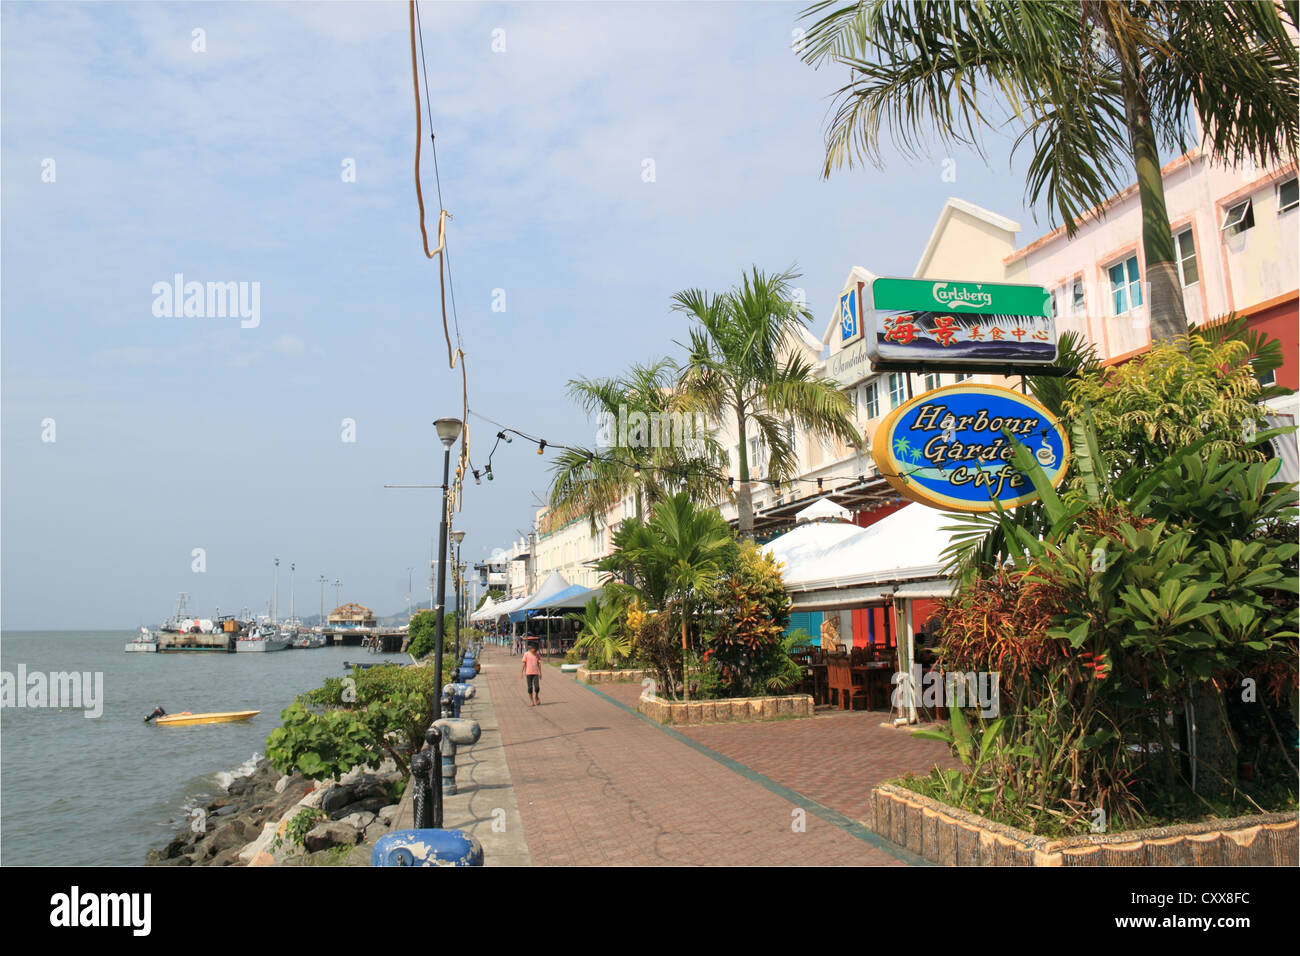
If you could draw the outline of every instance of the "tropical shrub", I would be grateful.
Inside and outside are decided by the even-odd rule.
[[[714,623],[706,639],[707,653],[720,671],[719,686],[723,696],[752,696],[785,689],[799,680],[800,670],[790,659],[784,633],[789,621],[791,601],[785,592],[781,572],[774,558],[751,541],[741,543],[734,563],[719,587]]]
[[[389,756],[405,771],[408,763],[402,753],[412,753],[423,747],[425,731],[433,719],[436,686],[434,668],[385,665],[360,671],[353,677],[327,679],[323,686],[301,695],[282,714],[282,726],[268,735],[266,753],[273,766],[283,773],[299,772],[308,779],[321,779],[343,774],[357,766],[376,768]]]
[[[1158,346],[1152,360],[1118,375],[1085,374],[1069,390],[1075,474],[1059,497],[1023,445],[1015,464],[1031,476],[1042,500],[1036,508],[961,521],[962,536],[952,550],[966,570],[960,586],[942,608],[941,662],[947,670],[998,672],[1003,716],[981,721],[953,711],[950,730],[927,733],[948,741],[966,765],[966,774],[935,773],[909,785],[1014,825],[1045,833],[1084,832],[1187,817],[1196,807],[1214,813],[1294,807],[1296,800],[1297,563],[1296,486],[1272,482],[1276,463],[1259,461],[1249,429],[1233,441],[1233,421],[1254,419],[1237,396],[1256,394],[1241,374],[1244,352],[1214,352],[1193,341],[1183,359]],[[1202,430],[1189,427],[1194,411],[1170,407],[1179,397],[1194,409],[1208,409],[1212,420]],[[1163,408],[1160,421],[1149,420],[1140,409],[1144,395]],[[1205,390],[1206,381],[1234,383],[1224,394]],[[1250,766],[1249,779],[1238,779],[1238,761]],[[1225,369],[1211,357],[1240,362]]]
[[[597,597],[592,597],[581,614],[574,614],[569,616],[581,624],[583,630],[574,645],[574,651],[587,650],[588,666],[595,669],[613,668],[631,653],[633,642],[623,627],[623,611],[615,599],[603,602]]]

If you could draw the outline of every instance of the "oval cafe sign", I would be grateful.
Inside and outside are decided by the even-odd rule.
[[[1004,431],[1029,448],[1054,487],[1063,480],[1070,448],[1064,431],[1046,408],[1030,397],[998,386],[960,383],[924,393],[891,411],[882,421],[873,440],[872,455],[882,476],[902,495],[921,504],[940,509],[972,512],[995,511],[994,499],[1005,509],[1034,500],[1038,496],[1028,475],[1019,471],[1012,462],[1015,446]]]

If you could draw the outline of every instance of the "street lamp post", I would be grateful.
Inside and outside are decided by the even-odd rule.
[[[408,589],[406,597],[408,608],[408,625],[411,618],[412,581],[413,567],[408,567]]]
[[[272,624],[278,623],[278,568],[281,560],[277,557],[274,558],[275,572],[274,595],[272,613]]]
[[[336,588],[336,608],[340,606],[341,600],[340,596],[341,582],[340,578],[335,580],[334,585]]]
[[[444,466],[439,533],[436,618],[435,625],[435,671],[434,692],[436,696],[434,711],[439,719],[442,715],[442,659],[444,644],[444,613],[448,535],[449,477],[450,449],[460,435],[463,422],[454,418],[442,418],[434,422],[438,436],[444,447]]]
[[[290,624],[292,628],[295,617],[294,588],[294,584],[296,565],[295,563],[291,563],[291,607]]]
[[[456,574],[455,586],[457,603],[455,648],[456,652],[456,661],[460,661],[460,650],[462,622],[462,610],[463,602],[461,596],[461,586],[463,578],[463,570],[460,564],[460,546],[466,534],[463,530],[456,530],[452,534],[455,544],[455,561],[453,566]]]
[[[318,622],[319,626],[323,628],[325,625],[325,618],[323,610],[324,594],[324,588],[327,582],[326,576],[322,575],[318,578],[321,585],[320,600],[320,617]]]

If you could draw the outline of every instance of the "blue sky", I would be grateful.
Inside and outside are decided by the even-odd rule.
[[[415,567],[414,602],[424,601],[437,492],[384,489],[386,483],[438,483],[441,461],[431,420],[460,412],[460,375],[448,370],[438,314],[437,266],[422,254],[413,183],[414,122],[406,4],[7,4],[2,5],[3,231],[0,235],[1,619],[5,628],[130,627],[162,621],[181,590],[197,613],[267,607],[278,555],[282,613],[288,609],[288,563],[296,562],[299,613],[317,611],[320,575],[343,580],[342,595],[388,614],[405,607],[408,567]],[[820,177],[824,120],[841,72],[807,67],[789,49],[801,5],[777,3],[422,4],[421,11],[459,317],[474,411],[555,442],[591,443],[596,428],[565,397],[568,378],[617,374],[635,362],[679,353],[687,323],[668,308],[675,290],[730,287],[751,264],[772,272],[797,262],[819,337],[849,268],[910,275],[946,197],[954,194],[1022,222],[1025,242],[1047,230],[1023,208],[1023,162],[1008,163],[1010,136],[987,139],[988,165],[972,152],[937,150],[922,162],[887,153],[886,164]],[[549,484],[548,461],[518,441],[496,453],[494,482],[468,486],[458,525],[468,532],[463,555],[474,561],[517,536]],[[153,286],[179,272],[189,281],[259,282],[260,324],[248,329],[232,317],[155,317]],[[426,138],[423,177],[430,232],[436,228],[437,192]],[[473,458],[482,464],[496,428],[471,417]],[[944,157],[955,158],[956,182],[941,181]],[[206,571],[193,572],[193,548],[204,548]],[[355,442],[343,442],[343,419],[355,420]],[[505,290],[505,312],[491,310],[495,289]],[[355,183],[343,179],[344,161],[355,161]],[[643,181],[644,160],[654,160],[654,182]]]

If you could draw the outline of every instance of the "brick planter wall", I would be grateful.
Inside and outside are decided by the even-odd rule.
[[[1297,866],[1297,813],[1275,813],[1109,834],[1054,838],[1037,836],[942,803],[891,783],[873,789],[866,827],[929,861],[944,865],[1083,866]]]
[[[724,721],[770,719],[780,717],[811,717],[813,713],[813,698],[808,695],[797,695],[683,702],[664,699],[653,695],[643,695],[638,702],[640,712],[658,723],[682,725],[715,723]]]
[[[621,682],[640,682],[645,678],[653,676],[651,671],[630,669],[622,670],[590,670],[581,665],[576,672],[577,678],[584,683],[591,684]]]

